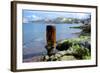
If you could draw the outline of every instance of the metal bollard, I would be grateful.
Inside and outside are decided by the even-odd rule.
[[[54,25],[47,25],[46,30],[46,37],[47,43],[46,47],[47,51],[47,55],[50,56],[56,53],[55,52],[54,50],[56,46],[56,29]]]

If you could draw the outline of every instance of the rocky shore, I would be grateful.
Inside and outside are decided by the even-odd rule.
[[[71,39],[67,39],[57,42],[56,48],[57,52],[58,53],[56,53],[51,56],[46,55],[44,56],[39,56],[33,57],[29,59],[27,59],[23,62],[40,62],[44,61],[42,62],[51,61],[62,61],[77,60],[87,60],[91,59],[91,48],[90,37],[88,36],[81,36],[78,38]]]
[[[79,38],[65,40],[58,42],[56,49],[59,51],[55,54],[49,57],[50,56],[45,56],[45,60],[43,61],[60,61],[67,60],[65,61],[70,60],[86,60],[91,58],[91,49],[90,38],[87,36],[82,36]]]

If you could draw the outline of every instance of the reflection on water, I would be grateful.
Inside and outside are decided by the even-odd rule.
[[[46,28],[47,24],[41,23],[27,23],[23,24],[23,54],[25,59],[26,57],[25,56],[29,57],[31,55],[39,55],[46,54],[46,48],[45,50],[46,40]],[[78,37],[78,34],[74,34],[74,33],[78,33],[81,32],[81,29],[77,29],[69,28],[75,26],[80,26],[80,24],[55,24],[56,30],[56,41],[63,40],[64,39],[68,39]]]

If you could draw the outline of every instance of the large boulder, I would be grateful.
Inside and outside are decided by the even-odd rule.
[[[82,46],[86,48],[91,52],[91,45],[89,41],[88,40],[86,41],[82,41],[77,44],[81,46]]]
[[[67,50],[72,44],[72,43],[68,41],[64,41],[66,42],[60,43],[56,46],[56,49],[60,51]]]

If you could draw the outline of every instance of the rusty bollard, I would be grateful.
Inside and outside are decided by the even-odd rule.
[[[46,30],[46,39],[47,45],[46,46],[47,54],[49,57],[55,54],[56,42],[56,29],[54,25],[47,25]]]

